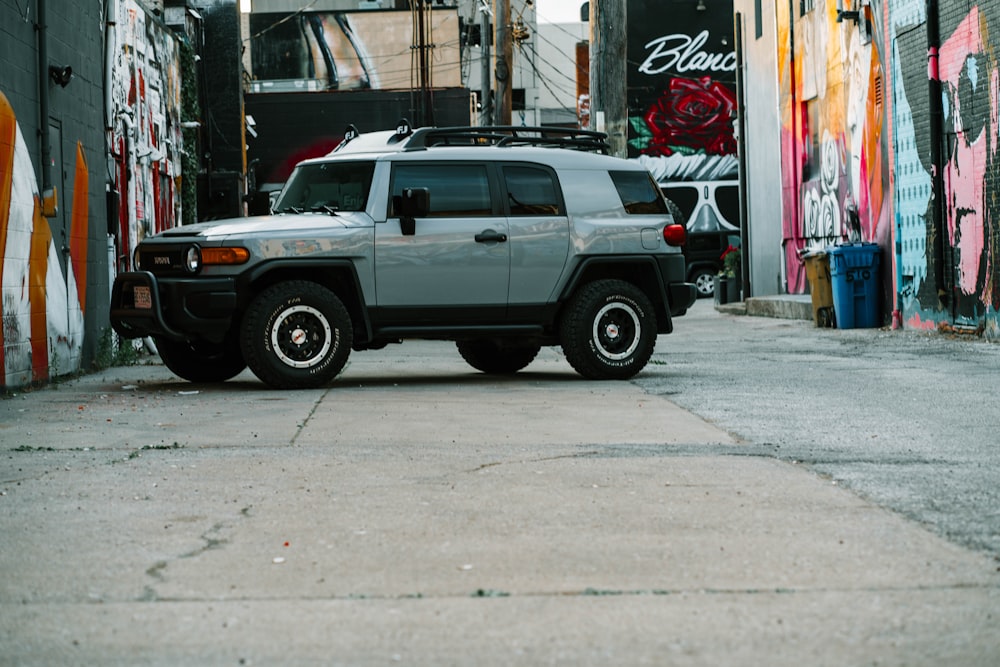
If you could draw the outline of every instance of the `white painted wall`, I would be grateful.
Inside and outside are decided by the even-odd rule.
[[[734,11],[742,14],[744,54],[744,86],[746,101],[746,189],[748,193],[748,218],[751,280],[754,296],[766,296],[785,292],[781,258],[782,226],[782,207],[780,149],[780,124],[777,67],[777,40],[775,20],[775,0],[759,0],[761,7],[762,35],[756,38],[755,13],[755,0],[734,0]]]

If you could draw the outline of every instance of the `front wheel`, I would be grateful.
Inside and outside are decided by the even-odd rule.
[[[482,339],[467,341],[458,341],[457,346],[459,353],[470,366],[484,373],[497,375],[514,374],[529,365],[537,355],[540,350],[540,345],[511,342],[501,340]]]
[[[176,375],[190,382],[223,382],[237,375],[244,370],[247,366],[238,346],[229,341],[219,344],[204,342],[179,342],[157,337],[155,341],[157,351],[165,366]]]
[[[579,374],[590,379],[628,379],[641,372],[653,353],[657,331],[656,316],[651,302],[644,292],[632,284],[621,280],[598,280],[583,287],[570,299],[561,317],[560,336],[563,351],[568,361]]]
[[[241,346],[248,365],[258,378],[274,388],[312,388],[326,384],[343,369],[351,350],[353,330],[348,311],[336,295],[321,285],[307,281],[289,281],[271,286],[258,295],[247,310],[242,327]]]

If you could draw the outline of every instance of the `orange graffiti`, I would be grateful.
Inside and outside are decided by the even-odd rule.
[[[48,270],[48,250],[52,240],[48,222],[42,215],[39,201],[36,196],[34,209],[29,264],[29,301],[31,305],[30,316],[30,326],[31,362],[34,381],[40,381],[48,378],[48,338],[46,304],[46,278]]]
[[[77,286],[77,295],[81,309],[85,311],[86,291],[88,227],[88,212],[89,174],[82,143],[78,141],[75,171],[74,189],[71,216],[70,245],[70,254]]]

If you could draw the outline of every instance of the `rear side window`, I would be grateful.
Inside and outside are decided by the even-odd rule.
[[[667,214],[668,210],[662,195],[657,185],[648,173],[641,171],[609,171],[625,210],[629,214]]]
[[[492,215],[492,207],[486,166],[482,164],[428,164],[404,164],[396,165],[393,177],[393,200],[407,188],[428,188],[430,195],[430,217],[471,217]]]
[[[560,213],[559,200],[552,174],[544,169],[521,166],[504,166],[503,171],[511,216],[554,216]]]

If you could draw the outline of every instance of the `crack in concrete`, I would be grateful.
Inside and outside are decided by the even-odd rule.
[[[218,536],[221,532],[231,527],[233,523],[220,521],[204,532],[198,537],[205,543],[199,547],[187,552],[178,555],[172,559],[158,561],[146,570],[146,575],[158,583],[166,582],[165,572],[172,562],[196,558],[212,550],[219,549],[228,544],[229,540],[223,537]],[[158,595],[154,585],[147,585],[136,601],[152,602],[169,600]],[[249,518],[252,506],[246,506],[240,510],[239,515],[243,518]]]
[[[563,591],[537,591],[513,592],[489,588],[479,588],[466,593],[431,595],[419,592],[394,594],[360,593],[351,593],[335,595],[306,595],[291,597],[234,596],[225,598],[165,597],[145,601],[185,603],[206,601],[210,599],[214,602],[262,602],[381,601],[428,600],[449,600],[469,598],[486,599],[616,597],[655,597],[704,595],[708,596],[809,595],[868,593],[876,594],[903,593],[925,593],[976,590],[1000,590],[1000,584],[969,583],[961,583],[924,586],[896,586],[849,588],[801,588],[791,587],[711,588],[677,588],[613,589],[589,587],[583,589]]]
[[[312,408],[300,424],[297,425],[295,433],[289,442],[289,445],[294,446],[297,440],[313,417],[321,404],[332,390],[332,388],[327,388],[315,401]]]
[[[485,463],[464,472],[468,473],[475,473],[489,468],[507,465],[536,463],[578,458],[588,458],[599,454],[600,452],[596,450],[589,450],[589,451],[546,457],[542,457],[530,459],[519,459],[515,461],[497,461]]]

